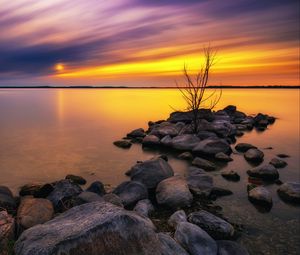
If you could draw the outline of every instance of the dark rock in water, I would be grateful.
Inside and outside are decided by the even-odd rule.
[[[15,221],[13,217],[6,212],[8,211],[2,210],[4,211],[0,211],[0,254],[3,255],[8,255],[13,253],[9,252],[10,248],[11,240],[14,240],[15,234]],[[3,187],[2,185],[0,188]]]
[[[215,116],[214,120],[218,120],[229,121],[230,123],[230,119],[231,119],[229,115],[226,111],[222,110],[220,110],[216,112],[215,111],[214,118]]]
[[[293,203],[300,204],[300,182],[289,182],[282,184],[277,191],[279,196],[285,201]]]
[[[168,122],[164,122],[160,124],[153,127],[150,132],[149,135],[154,135],[160,138],[161,138],[168,135],[172,137],[176,136],[178,135],[181,128],[172,123]]]
[[[16,207],[16,203],[14,199],[13,195],[9,188],[8,188],[5,186],[0,186],[0,208],[3,208],[9,211],[9,212],[14,211]]]
[[[239,137],[243,136],[245,134],[243,132],[238,130],[236,133],[236,136]]]
[[[136,138],[132,138],[130,139],[131,143],[142,143],[144,137],[134,137]]]
[[[120,148],[127,149],[129,149],[132,145],[132,143],[126,140],[119,140],[112,143],[114,144],[114,145]]]
[[[231,190],[223,188],[218,187],[214,187],[211,189],[210,196],[213,197],[219,197],[231,195],[234,193]]]
[[[195,212],[192,213],[188,215],[188,221],[200,227],[205,231],[213,238],[219,240],[225,239],[229,239],[233,238],[234,234],[234,229],[232,225],[226,221],[206,211],[202,210],[201,211]]]
[[[269,191],[265,188],[261,186],[259,186],[254,188],[249,191],[248,196],[249,200],[253,203],[268,207],[272,207],[272,197]]]
[[[120,207],[124,207],[122,203],[122,199],[117,195],[112,193],[107,193],[109,194],[105,194],[103,197],[104,201],[107,202],[108,202],[115,205]]]
[[[144,129],[140,128],[139,128],[137,129],[136,129],[127,134],[127,137],[131,138],[144,137],[146,136]]]
[[[48,199],[52,202],[56,211],[58,211],[64,208],[64,203],[63,205],[64,200],[77,196],[78,194],[82,192],[82,189],[76,184],[69,180],[65,179],[58,182],[56,184],[54,189],[47,198]]]
[[[207,171],[211,171],[216,170],[216,165],[213,163],[205,159],[199,158],[201,157],[197,157],[192,161],[192,165],[196,166]]]
[[[226,121],[216,120],[209,124],[207,128],[206,126],[206,130],[209,131],[216,133],[219,136],[224,138],[228,137],[233,136],[236,134],[236,127],[228,121]]]
[[[289,158],[290,156],[286,154],[277,154],[277,157],[282,158]]]
[[[200,131],[196,134],[198,135],[196,136],[202,140],[209,138],[218,138],[218,137],[214,132],[206,131]]]
[[[172,208],[179,208],[183,207],[190,206],[193,200],[193,197],[189,190],[188,185],[185,179],[179,176],[176,176],[165,179],[158,184],[156,190],[156,199],[158,204],[166,206]]]
[[[132,181],[138,181],[144,184],[148,189],[152,189],[156,188],[157,184],[163,180],[174,175],[174,173],[172,167],[164,160],[159,158],[159,159],[148,160],[141,163],[138,163],[131,168],[126,174],[130,176]]]
[[[149,213],[150,215],[154,210],[154,208],[150,200],[148,199],[144,199],[139,201],[138,201],[136,205],[133,210],[140,215],[145,217],[149,217]]]
[[[105,200],[102,197],[95,193],[93,192],[85,191],[81,193],[77,196],[78,201],[79,199],[80,204],[85,203],[95,202],[97,201],[102,202]]]
[[[196,225],[186,222],[182,222],[177,225],[176,231],[174,235],[175,240],[192,255],[198,255],[202,254],[209,255],[217,255],[217,245],[216,243],[206,232]]]
[[[196,167],[191,167],[187,170],[189,171],[187,178],[186,178],[188,183],[189,189],[195,194],[207,196],[209,195],[213,186],[213,178],[205,173],[205,171]]]
[[[215,154],[215,159],[219,161],[225,162],[229,162],[234,160],[229,156],[223,152],[218,152],[220,153]]]
[[[286,166],[287,164],[288,163],[284,161],[277,158],[273,158],[270,162],[270,164],[277,168],[282,168]]]
[[[160,140],[157,136],[153,135],[148,135],[144,137],[142,143],[143,146],[148,147],[155,147],[159,145],[160,145]]]
[[[193,153],[200,155],[204,155],[213,156],[221,152],[227,154],[231,152],[231,149],[229,145],[225,140],[221,139],[208,138],[204,140],[203,140],[197,144],[198,145],[193,148]]]
[[[135,181],[125,181],[116,187],[113,193],[119,196],[121,199],[124,206],[127,207],[133,206],[140,200],[148,198],[148,193],[147,189],[145,185],[139,182]]]
[[[244,157],[247,161],[251,162],[256,163],[262,162],[264,157],[264,153],[261,150],[257,149],[249,149],[249,151],[248,149],[244,155]]]
[[[240,143],[236,145],[235,148],[237,151],[241,152],[245,152],[249,150],[250,149],[257,149],[257,147],[251,144],[245,143]]]
[[[176,229],[177,225],[181,222],[187,222],[187,218],[186,214],[183,210],[179,210],[177,211],[171,215],[168,221],[168,225],[169,225],[175,229]]]
[[[86,184],[86,181],[83,177],[70,174],[66,176],[65,179],[68,179],[72,181],[77,184],[82,185]]]
[[[95,193],[101,196],[105,195],[106,193],[103,183],[99,181],[96,181],[92,183],[91,184],[86,190],[87,191]]]
[[[279,178],[279,174],[277,170],[273,165],[268,164],[266,165],[260,166],[247,171],[247,174],[252,177],[260,178],[264,180],[274,181],[275,180]]]
[[[222,177],[223,177],[229,180],[234,181],[239,181],[240,179],[240,177],[238,173],[232,170],[223,170],[221,173]]]
[[[172,139],[171,136],[167,135],[168,136],[163,137],[160,142],[161,144],[162,145],[166,147],[170,147],[172,143]]]
[[[232,241],[226,240],[219,240],[221,241],[217,241],[218,249],[218,255],[249,255],[249,254],[245,248],[241,246],[237,243]]]
[[[233,105],[230,105],[226,106],[223,110],[229,114],[231,115],[235,113],[237,108],[235,108],[237,107]]]
[[[53,185],[48,183],[46,184],[34,183],[30,183],[32,184],[27,184],[21,187],[19,194],[20,196],[24,196],[31,195],[38,198],[44,198],[46,197],[53,191],[54,187]]]
[[[191,123],[194,118],[194,114],[193,111],[190,111],[186,112],[175,112],[171,113],[169,118],[168,121],[174,123],[180,122],[187,123]],[[197,118],[200,119],[205,119],[209,121],[211,121],[215,118],[214,117],[212,113],[211,110],[207,109],[199,109],[197,113]]]
[[[67,254],[78,255],[87,254],[91,255],[106,254],[125,255],[123,254],[138,255],[160,255],[161,251],[160,242],[154,230],[154,224],[133,212],[125,210],[109,203],[101,202],[92,202],[75,207],[44,224],[35,226],[23,232],[14,247],[16,255],[40,255]]]
[[[192,160],[193,159],[193,155],[189,152],[184,152],[179,155],[178,156],[179,159],[188,160]]]
[[[161,243],[162,251],[161,255],[188,255],[188,254],[185,249],[184,249],[172,238],[168,235],[163,233],[158,233],[158,237]]]
[[[189,134],[185,134],[183,135],[179,135],[173,138],[171,143],[171,147],[174,149],[184,151],[188,151],[193,150],[193,149],[200,141],[200,139],[195,135]]]

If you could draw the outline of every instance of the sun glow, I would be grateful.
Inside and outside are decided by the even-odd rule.
[[[57,63],[55,66],[55,70],[58,72],[60,72],[64,70],[65,69],[63,64],[61,63]]]

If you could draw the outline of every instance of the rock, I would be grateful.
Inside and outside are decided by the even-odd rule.
[[[236,136],[239,137],[243,136],[245,134],[243,132],[238,130],[236,133]]]
[[[202,140],[209,138],[218,138],[218,137],[214,132],[204,131],[200,131],[196,134],[198,135],[196,136]]]
[[[156,190],[156,198],[157,202],[159,205],[163,205],[172,208],[179,208],[189,206],[191,205],[193,198],[193,197],[189,190],[188,185],[185,179],[179,176],[176,176],[165,179],[158,184]]]
[[[151,131],[149,134],[150,135],[154,135],[160,138],[161,138],[168,135],[172,137],[177,136],[179,132],[180,129],[181,128],[171,123],[167,122],[164,122],[160,124],[155,126]]]
[[[247,174],[252,177],[260,178],[264,180],[274,181],[275,180],[279,178],[279,174],[277,170],[273,165],[268,164],[266,165],[260,166],[247,171]]]
[[[13,217],[6,212],[8,211],[2,210],[4,211],[0,211],[0,254],[7,255],[11,254],[9,251],[9,247],[11,240],[13,240],[15,235],[15,231],[14,233],[15,227],[15,222]]]
[[[101,196],[105,195],[106,193],[103,183],[99,181],[96,181],[92,183],[91,184],[86,190],[86,191],[95,193]]]
[[[162,250],[162,254],[160,255],[188,255],[188,253],[172,238],[168,235],[163,233],[158,233],[158,237],[161,243]]]
[[[126,140],[119,140],[112,143],[114,144],[114,145],[120,148],[127,149],[129,149],[132,145],[132,143]]]
[[[240,143],[236,145],[235,148],[237,151],[241,152],[245,152],[249,150],[250,149],[257,149],[257,147],[251,144],[247,143]]]
[[[125,210],[109,203],[101,202],[93,202],[74,207],[50,221],[44,224],[35,226],[23,232],[17,241],[14,248],[16,255],[39,255],[62,254],[82,255],[83,254],[95,255],[102,254],[111,254],[120,255],[124,254],[141,255],[161,255],[160,242],[154,230],[153,224],[149,221],[133,212]]]
[[[105,200],[102,197],[95,193],[87,191],[85,191],[81,193],[77,196],[77,200],[78,199],[80,204],[85,203],[95,202],[96,201],[102,202]]]
[[[194,118],[194,114],[193,111],[183,112],[178,112],[178,111],[170,114],[170,118],[169,116],[168,121],[173,123],[182,122],[188,124],[186,123],[191,123]],[[210,109],[199,109],[197,113],[197,118],[200,119],[205,119],[209,121],[211,121],[215,118],[214,117]]]
[[[232,241],[226,240],[219,240],[221,241],[217,241],[218,249],[218,255],[249,255],[249,254],[245,248],[241,246],[237,243]]]
[[[143,146],[148,147],[154,147],[160,145],[160,140],[157,136],[153,135],[148,135],[144,137],[142,143]]]
[[[286,166],[287,164],[286,162],[277,158],[273,158],[270,162],[270,164],[277,168],[282,168]]]
[[[113,193],[119,196],[121,199],[124,206],[127,207],[133,206],[140,200],[148,198],[148,193],[147,189],[145,185],[139,182],[135,181],[125,181],[116,187]]]
[[[277,157],[282,158],[289,158],[290,156],[286,154],[284,154],[280,153],[282,154],[277,154]]]
[[[149,217],[149,213],[150,215],[154,210],[154,208],[150,200],[148,199],[145,199],[138,201],[136,205],[133,210],[136,212],[140,215],[145,217]]]
[[[221,120],[217,120],[210,123],[206,129],[206,131],[210,131],[215,133],[220,137],[226,138],[227,137],[234,136],[236,133],[236,127],[228,121]]]
[[[208,196],[210,193],[213,186],[213,181],[212,177],[206,174],[203,170],[196,167],[189,167],[188,171],[189,171],[187,178],[186,177],[188,184],[189,188],[194,194]]]
[[[226,179],[233,181],[239,181],[240,179],[240,177],[238,173],[232,170],[223,170],[221,173],[222,177],[224,177]]]
[[[245,154],[244,155],[244,156],[247,161],[255,163],[262,162],[264,157],[264,153],[261,150],[257,149],[251,149],[247,150]]]
[[[47,184],[33,183],[29,183],[31,184],[27,184],[21,187],[19,194],[21,196],[26,196],[31,195],[38,198],[46,198],[54,189],[54,188],[53,184],[45,183]]]
[[[52,218],[54,214],[54,209],[52,203],[47,199],[42,198],[24,197],[21,201],[20,205],[18,209],[17,216],[18,223],[25,229],[30,228],[38,224],[42,224],[52,219]]]
[[[230,122],[230,118],[231,119],[229,115],[226,111],[222,110],[217,111],[214,115],[215,119],[214,117],[214,120],[219,120],[226,121]]]
[[[189,134],[185,134],[183,135],[179,135],[173,138],[171,142],[171,147],[176,150],[185,151],[191,151],[200,141],[200,139],[195,135]]]
[[[268,207],[271,207],[272,205],[272,197],[269,191],[265,188],[261,186],[259,186],[254,188],[249,191],[248,196],[249,200],[253,203],[261,205]]]
[[[107,202],[111,203],[117,206],[124,207],[122,201],[122,200],[118,195],[111,193],[107,193],[109,194],[105,194],[103,197],[104,201]]]
[[[294,203],[299,204],[300,204],[300,183],[298,182],[289,182],[282,184],[277,191],[279,196],[285,201]]]
[[[76,196],[83,191],[82,190],[78,185],[74,183],[69,180],[65,179],[58,182],[56,184],[54,189],[47,198],[49,200],[53,203],[54,209],[57,211],[64,209],[64,201],[68,199],[72,198]]]
[[[208,139],[203,140],[196,145],[193,149],[193,153],[200,155],[204,155],[213,156],[216,154],[221,152],[227,154],[231,152],[231,149],[229,145],[225,140],[221,139],[217,139],[207,138]]]
[[[219,161],[225,162],[229,162],[234,160],[229,156],[223,152],[218,152],[220,153],[215,154],[215,159]]]
[[[166,147],[170,147],[172,143],[172,139],[171,136],[167,135],[168,136],[163,137],[160,142],[161,142],[162,145]]]
[[[65,179],[68,179],[77,184],[82,185],[86,184],[86,181],[83,177],[70,174],[66,176]]]
[[[234,229],[232,225],[226,221],[206,211],[202,210],[200,211],[194,212],[188,215],[188,221],[200,227],[205,231],[213,238],[218,240],[227,239],[231,239],[234,235]]]
[[[193,159],[193,155],[189,152],[184,152],[179,155],[178,156],[179,159],[188,160],[192,160]]]
[[[230,115],[234,114],[235,113],[237,108],[235,108],[237,107],[233,105],[230,105],[226,106],[223,110]]]
[[[142,183],[149,189],[155,189],[158,183],[165,179],[174,175],[174,173],[172,167],[164,160],[160,158],[158,159],[154,159],[145,161],[141,163],[138,163],[129,170],[126,174],[130,176],[132,181],[138,181]]]
[[[216,165],[213,163],[205,159],[199,158],[201,157],[197,157],[192,161],[192,165],[196,166],[207,171],[211,171],[216,170]]]
[[[14,211],[16,207],[16,203],[13,196],[12,192],[5,186],[0,186],[0,208],[3,208],[9,211],[10,212]]]
[[[202,254],[209,255],[217,255],[217,245],[216,243],[206,232],[196,225],[186,222],[180,222],[177,226],[176,231],[174,235],[175,240],[192,255],[198,255]]]
[[[168,225],[169,225],[175,229],[176,229],[177,225],[181,222],[187,222],[187,218],[186,214],[183,210],[179,210],[177,211],[171,215],[168,221]]]
[[[136,129],[127,134],[127,137],[131,138],[144,137],[146,136],[144,129],[140,128],[139,128],[137,129]]]
[[[219,187],[214,187],[211,189],[210,196],[214,198],[225,196],[231,195],[234,193],[231,190]]]

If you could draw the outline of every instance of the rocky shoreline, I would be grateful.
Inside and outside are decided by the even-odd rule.
[[[267,164],[263,163],[264,153],[253,144],[236,143],[238,138],[254,129],[262,133],[277,120],[273,117],[260,113],[254,116],[248,116],[231,105],[215,112],[204,109],[199,110],[198,129],[195,134],[192,124],[192,112],[173,112],[168,119],[148,123],[148,131],[141,128],[132,131],[123,139],[114,142],[115,146],[129,150],[133,143],[140,143],[143,149],[165,151],[166,153],[145,161],[139,161],[125,173],[131,179],[120,184],[112,190],[108,190],[101,181],[95,181],[85,190],[80,186],[86,184],[86,180],[79,176],[69,175],[64,179],[53,183],[35,184],[27,184],[20,188],[19,196],[15,197],[8,187],[0,186],[0,255],[14,254],[18,255],[79,254],[151,254],[171,255],[200,254],[239,255],[248,254],[247,250],[236,242],[243,233],[243,226],[230,222],[222,213],[222,208],[213,202],[219,197],[231,195],[232,191],[215,186],[213,177],[207,172],[220,170],[220,165],[232,161],[231,152],[242,154],[250,166],[248,171],[249,183],[245,188],[248,192],[249,202],[266,211],[272,210],[273,198],[265,184],[274,183],[279,185],[277,192],[279,197],[287,203],[300,204],[300,183],[294,182],[280,183],[280,169],[288,164],[282,159],[289,156],[284,154],[277,155]],[[186,175],[176,175],[168,161],[168,153],[175,154],[178,159],[187,161],[189,165]],[[233,170],[221,171],[222,177],[229,181],[240,182],[240,176]]]

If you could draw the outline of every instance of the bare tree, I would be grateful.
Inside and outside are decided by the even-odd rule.
[[[188,73],[186,65],[184,65],[183,73],[185,80],[184,86],[179,86],[177,82],[176,83],[177,87],[181,93],[187,105],[187,110],[192,112],[192,122],[193,130],[196,134],[198,132],[199,120],[199,110],[203,108],[209,109],[213,109],[217,105],[221,98],[222,94],[222,90],[218,93],[216,93],[216,89],[207,95],[206,91],[210,73],[211,67],[215,64],[217,51],[209,46],[203,49],[204,58],[204,62],[200,69],[194,78]],[[204,102],[209,102],[209,106],[205,106]]]

